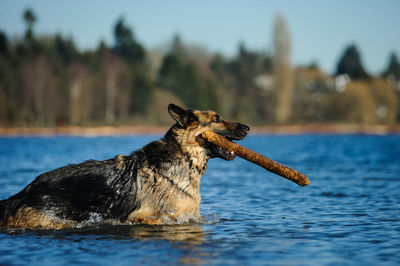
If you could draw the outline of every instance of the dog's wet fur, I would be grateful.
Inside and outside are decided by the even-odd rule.
[[[152,142],[128,156],[119,155],[114,158],[103,161],[89,160],[79,164],[71,164],[40,175],[20,192],[6,200],[0,201],[0,226],[8,228],[41,228],[58,229],[77,226],[93,218],[121,223],[165,224],[178,223],[186,223],[200,218],[200,180],[206,171],[208,159],[217,157],[227,160],[233,160],[236,155],[232,152],[221,148],[200,138],[199,135],[206,130],[210,130],[223,136],[230,140],[242,140],[247,134],[250,128],[243,124],[224,121],[221,116],[212,111],[186,110],[171,103],[168,107],[168,112],[176,122],[168,131],[162,139]]]

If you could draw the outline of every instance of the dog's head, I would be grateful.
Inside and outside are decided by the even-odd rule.
[[[190,110],[186,110],[174,104],[169,104],[168,111],[171,117],[177,122],[175,126],[187,145],[200,145],[207,151],[207,155],[211,158],[218,157],[227,160],[233,160],[236,156],[233,152],[224,149],[216,145],[204,140],[199,137],[200,134],[207,130],[212,131],[223,136],[229,140],[240,140],[245,137],[250,129],[247,125],[235,122],[228,122],[222,119],[222,117],[215,112],[211,111]]]

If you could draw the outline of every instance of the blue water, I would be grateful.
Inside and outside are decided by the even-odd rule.
[[[260,136],[250,136],[241,143],[246,146],[307,174],[312,182],[308,187],[301,187],[239,158],[229,162],[218,159],[211,160],[201,185],[202,199],[201,212],[206,218],[203,224],[168,226],[127,226],[93,225],[87,227],[57,231],[0,231],[0,264],[62,265],[75,264],[106,265],[167,264],[315,265],[400,265],[400,136],[337,135],[309,135],[287,136],[264,135]],[[117,154],[126,154],[159,137],[155,136],[138,136],[134,137],[30,137],[0,138],[0,199],[6,198],[18,192],[41,173],[71,163],[78,163],[90,158],[101,160],[112,157]]]

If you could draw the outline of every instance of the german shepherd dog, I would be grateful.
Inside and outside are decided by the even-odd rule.
[[[196,221],[200,218],[200,180],[206,171],[208,159],[217,157],[226,160],[233,160],[236,155],[232,152],[219,147],[200,138],[199,135],[206,130],[210,130],[223,136],[230,140],[241,140],[248,134],[249,127],[243,124],[224,121],[221,116],[212,111],[186,110],[174,104],[169,104],[168,109],[170,115],[176,122],[168,131],[162,139],[152,142],[128,156],[122,155],[103,161],[89,160],[79,164],[71,164],[45,173],[40,175],[20,192],[6,200],[0,201],[0,226],[7,228],[39,228],[58,229],[78,226],[86,221],[95,218],[104,221],[112,221],[117,223],[168,224]]]

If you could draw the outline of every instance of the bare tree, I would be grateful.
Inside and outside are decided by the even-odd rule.
[[[69,122],[74,125],[81,124],[85,122],[89,118],[90,112],[91,103],[90,99],[92,98],[88,94],[88,84],[90,76],[87,69],[81,64],[77,63],[74,63],[69,66],[68,71],[69,81],[70,79],[69,88]]]
[[[57,89],[59,85],[56,78],[53,73],[53,69],[49,60],[43,56],[38,56],[23,66],[20,75],[21,88],[20,89],[20,98],[22,121],[29,123],[33,123],[39,125],[45,125],[54,124],[62,111],[62,104],[59,100],[64,98],[58,94],[60,93]]]
[[[0,86],[0,123],[5,123],[7,120],[7,106],[8,108],[6,93],[5,95],[4,89],[1,83]]]
[[[284,19],[281,15],[277,15],[275,20],[273,40],[273,66],[276,95],[276,106],[275,113],[277,123],[287,123],[290,119],[292,107],[293,74],[291,66],[291,46],[289,33]]]
[[[105,68],[104,72],[105,76],[105,119],[107,123],[114,123],[116,116],[116,98],[118,87],[118,76],[120,72],[122,67],[122,63],[120,58],[110,53],[106,55],[105,62]]]
[[[132,89],[133,80],[136,78],[134,73],[124,62],[121,57],[110,52],[105,52],[103,56],[103,65],[100,80],[104,83],[100,86],[104,89],[104,118],[107,123],[113,123],[117,120],[126,120],[129,116],[129,112],[131,107]]]

